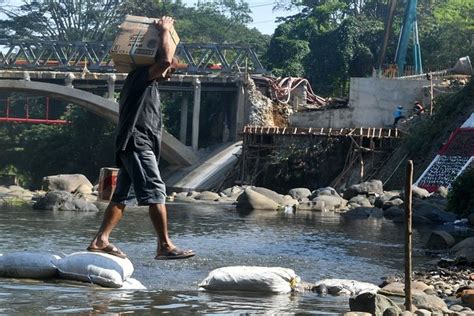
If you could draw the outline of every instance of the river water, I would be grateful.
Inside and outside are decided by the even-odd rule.
[[[319,296],[314,293],[278,295],[209,293],[198,290],[197,284],[213,269],[233,265],[278,266],[294,269],[303,281],[314,282],[324,278],[347,278],[379,284],[382,276],[403,273],[403,227],[386,220],[347,220],[335,213],[301,212],[290,214],[270,211],[238,212],[231,205],[171,203],[168,207],[170,237],[177,246],[194,249],[197,254],[195,258],[184,260],[161,261],[153,260],[156,242],[146,208],[127,209],[122,221],[112,234],[111,240],[127,254],[136,269],[133,276],[146,286],[148,290],[132,291],[99,288],[95,286],[55,280],[51,281],[0,279],[0,315],[17,314],[120,314],[125,313],[154,314],[163,313],[180,315],[193,314],[225,315],[230,314],[339,314],[348,310],[348,297]],[[40,211],[26,208],[0,207],[0,254],[20,250],[47,250],[66,254],[84,250],[100,224],[103,212],[90,213]],[[415,268],[430,259],[425,257],[422,247],[428,238],[429,229],[414,231],[414,258]]]

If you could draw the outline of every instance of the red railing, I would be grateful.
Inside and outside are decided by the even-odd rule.
[[[69,121],[55,118],[51,119],[50,116],[50,97],[27,97],[25,98],[15,98],[14,100],[11,98],[4,99],[0,99],[0,122],[9,122],[37,124],[69,124]],[[39,105],[45,106],[41,114],[34,117],[31,116],[31,112],[30,101],[32,99],[44,99],[44,103]],[[16,115],[12,115],[12,109],[18,109],[17,103],[23,101],[24,99],[24,111],[22,112],[23,116]],[[34,105],[38,106],[38,102]],[[5,104],[5,106],[1,105]]]

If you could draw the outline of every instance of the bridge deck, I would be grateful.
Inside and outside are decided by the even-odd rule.
[[[351,137],[374,138],[399,138],[404,136],[407,134],[396,128],[370,128],[365,127],[355,128],[312,128],[290,127],[267,127],[245,126],[242,135],[289,135],[302,136],[306,135],[334,137]]]

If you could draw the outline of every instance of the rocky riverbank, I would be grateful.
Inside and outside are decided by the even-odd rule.
[[[465,230],[474,229],[474,218],[460,219],[453,214],[445,211],[447,191],[442,189],[433,195],[421,188],[413,187],[413,223],[415,227],[422,225],[437,225],[437,230],[433,231],[426,245],[426,251],[438,256],[432,267],[428,267],[423,271],[416,271],[413,276],[413,300],[417,315],[443,314],[452,315],[474,315],[474,272],[474,237],[467,238],[457,243],[447,231],[439,230],[440,224],[464,225]],[[312,190],[308,188],[294,188],[283,194],[262,187],[248,186],[234,186],[218,192],[183,192],[169,194],[168,201],[196,203],[211,203],[233,205],[240,209],[293,213],[300,212],[333,212],[349,219],[359,219],[390,220],[401,225],[404,220],[404,194],[403,190],[385,191],[381,181],[373,180],[350,186],[343,193],[329,187]],[[97,193],[91,183],[83,175],[62,175],[45,178],[45,191],[30,191],[17,186],[0,187],[0,205],[30,205],[34,208],[61,211],[98,211]],[[397,315],[403,313],[404,279],[400,276],[385,276],[383,284],[371,286],[371,289],[378,288],[378,292],[364,293],[363,289],[355,290],[354,285],[363,283],[351,280],[323,280],[316,284],[306,284],[304,289],[313,291],[320,295],[345,295],[350,296],[351,315],[366,313],[389,315]]]
[[[415,227],[422,225],[436,225],[438,230],[433,231],[426,245],[426,251],[432,254],[435,250],[437,256],[444,259],[434,261],[432,267],[425,270],[415,272],[413,276],[413,315],[474,315],[474,276],[472,268],[474,264],[474,236],[455,244],[455,238],[446,231],[439,230],[440,224],[448,224],[462,226],[467,230],[474,229],[474,219],[472,215],[467,219],[459,219],[456,215],[445,211],[447,191],[443,188],[431,194],[423,188],[413,187],[413,223]],[[283,195],[266,188],[251,186],[235,186],[219,192],[183,192],[170,194],[170,200],[191,202],[232,203],[238,208],[268,211],[301,212],[335,212],[348,219],[387,219],[399,224],[404,223],[404,203],[405,195],[403,190],[391,191],[384,191],[382,181],[374,180],[353,185],[343,192],[338,192],[330,186],[313,190],[306,188],[293,188]],[[353,286],[361,283],[353,280],[328,280],[314,284],[306,284],[304,289],[313,291],[321,295],[351,295],[350,301],[351,311],[347,315],[361,315],[368,313],[379,315],[412,315],[403,309],[404,287],[402,276],[386,276],[377,293],[364,293]]]

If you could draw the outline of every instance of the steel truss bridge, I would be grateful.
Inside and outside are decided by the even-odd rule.
[[[38,70],[61,71],[83,71],[86,67],[89,71],[109,73],[114,72],[114,65],[109,53],[113,42],[70,42],[35,40],[22,40],[0,39],[0,69],[11,70]],[[254,74],[262,74],[266,72],[255,53],[249,46],[226,44],[209,44],[179,43],[176,53],[182,63],[188,66],[178,71],[182,73],[193,74],[228,73],[235,73],[248,72]]]

